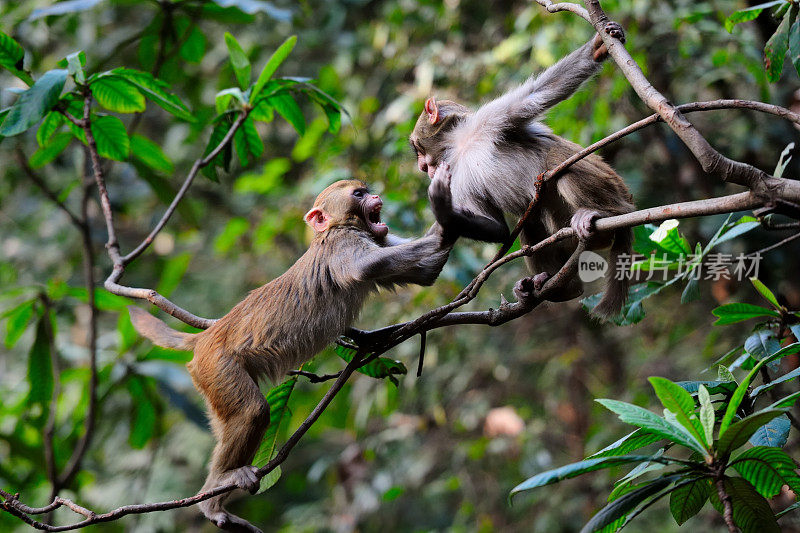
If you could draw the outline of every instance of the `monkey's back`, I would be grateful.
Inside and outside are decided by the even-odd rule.
[[[368,294],[375,289],[375,283],[355,280],[348,266],[363,245],[345,229],[334,228],[324,237],[335,241],[326,245],[315,241],[301,258],[281,276],[250,292],[247,297],[211,327],[200,334],[194,351],[195,357],[188,366],[194,377],[206,365],[224,365],[227,358],[235,358],[255,379],[265,376],[275,384],[290,370],[309,360],[346,330],[356,318]]]

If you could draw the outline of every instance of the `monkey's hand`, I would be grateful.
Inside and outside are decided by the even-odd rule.
[[[595,36],[594,43],[593,57],[594,61],[599,62],[604,61],[608,55],[608,50],[599,34]],[[609,21],[604,28],[603,31],[607,34],[623,43],[626,41],[624,31],[621,25],[613,21]]]
[[[581,208],[576,211],[571,220],[570,225],[575,232],[579,240],[584,241],[588,241],[595,233],[594,221],[600,217],[600,213],[589,209]]]
[[[441,222],[448,219],[453,210],[452,205],[452,197],[450,188],[452,176],[450,169],[449,164],[445,162],[441,162],[437,167],[428,189],[428,194],[431,205],[437,220]]]
[[[530,304],[534,300],[535,296],[542,288],[544,284],[550,277],[549,273],[543,272],[536,275],[537,276],[523,278],[517,281],[513,289],[514,295],[521,304],[526,305]]]
[[[228,481],[236,484],[240,488],[253,494],[257,493],[260,487],[260,481],[256,474],[258,468],[252,465],[248,465],[229,471],[228,476]]]

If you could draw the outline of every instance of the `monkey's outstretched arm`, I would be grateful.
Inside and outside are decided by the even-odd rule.
[[[445,245],[441,236],[434,233],[417,239],[393,246],[379,247],[381,246],[370,247],[358,260],[356,267],[357,278],[364,280],[373,280],[383,285],[411,283],[422,285],[430,285],[435,281],[448,258],[451,246]]]

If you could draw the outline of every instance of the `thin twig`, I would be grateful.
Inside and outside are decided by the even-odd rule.
[[[751,253],[747,254],[748,258],[749,257],[757,256],[782,246],[799,238],[800,238],[800,231],[774,244]]]

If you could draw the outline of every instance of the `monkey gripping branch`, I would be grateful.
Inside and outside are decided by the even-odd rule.
[[[363,365],[418,333],[423,338],[430,329],[459,324],[499,325],[528,313],[572,281],[578,256],[587,246],[581,239],[558,271],[540,286],[521,283],[516,287],[517,301],[510,303],[502,299],[497,309],[456,313],[457,309],[473,300],[492,273],[502,266],[521,257],[528,257],[577,236],[574,228],[564,227],[537,242],[527,242],[517,252],[507,253],[535,210],[544,183],[556,179],[600,148],[646,126],[663,120],[693,153],[704,170],[722,180],[743,186],[747,190],[727,196],[648,208],[593,220],[597,232],[627,229],[643,223],[768,207],[795,215],[800,214],[800,183],[774,176],[719,154],[686,118],[683,113],[738,108],[754,110],[782,117],[800,126],[800,115],[783,108],[760,102],[737,100],[721,100],[674,105],[654,89],[616,35],[605,31],[609,21],[598,1],[587,0],[584,5],[537,0],[548,12],[567,11],[577,14],[595,27],[607,51],[641,99],[656,113],[643,119],[584,149],[564,157],[563,161],[534,177],[535,195],[495,256],[451,302],[429,311],[414,320],[371,331],[350,330],[341,343],[358,349],[342,371],[332,376],[324,376],[317,381],[332,379],[333,383],[317,406],[266,464],[248,474],[259,480],[278,467],[351,377]],[[253,111],[271,95],[303,91],[324,108],[329,118],[341,110],[336,102],[312,86],[288,79],[272,79],[275,70],[295,44],[291,38],[275,52],[257,80],[251,85],[221,93],[218,103],[222,111],[204,156],[197,159],[168,208],[144,240],[125,255],[116,235],[111,198],[107,189],[102,158],[116,159],[96,136],[109,123],[92,112],[92,105],[99,100],[94,88],[108,82],[125,83],[176,116],[188,111],[161,83],[145,73],[123,69],[85,76],[81,57],[74,54],[67,59],[67,69],[49,72],[34,83],[28,73],[20,71],[16,60],[2,64],[32,86],[7,114],[0,133],[7,136],[23,132],[47,114],[48,120],[65,121],[86,146],[91,164],[91,178],[97,191],[107,232],[106,250],[114,266],[104,285],[113,294],[145,300],[188,324],[205,330],[216,322],[198,316],[174,304],[153,289],[128,287],[120,283],[126,268],[145,251],[166,225],[199,171],[227,166],[232,144],[242,128],[251,131]],[[198,494],[178,500],[125,506],[99,514],[55,493],[49,505],[37,508],[24,504],[18,494],[0,491],[2,509],[35,528],[48,531],[64,531],[118,519],[129,514],[138,514],[184,507],[216,499],[242,486],[241,480],[219,479],[219,486],[207,486]],[[32,518],[64,506],[84,518],[77,523],[55,526]],[[65,212],[78,228],[86,229],[87,217],[75,217],[30,169],[23,165],[23,170]],[[218,526],[247,528],[231,516],[218,518]],[[67,75],[76,82],[76,90],[60,98]],[[90,385],[96,388],[95,347],[91,354],[93,378]],[[36,99],[39,116],[23,110]],[[91,423],[87,421],[86,446],[91,438]],[[16,48],[10,59],[21,58]],[[96,402],[94,389],[89,396]]]

